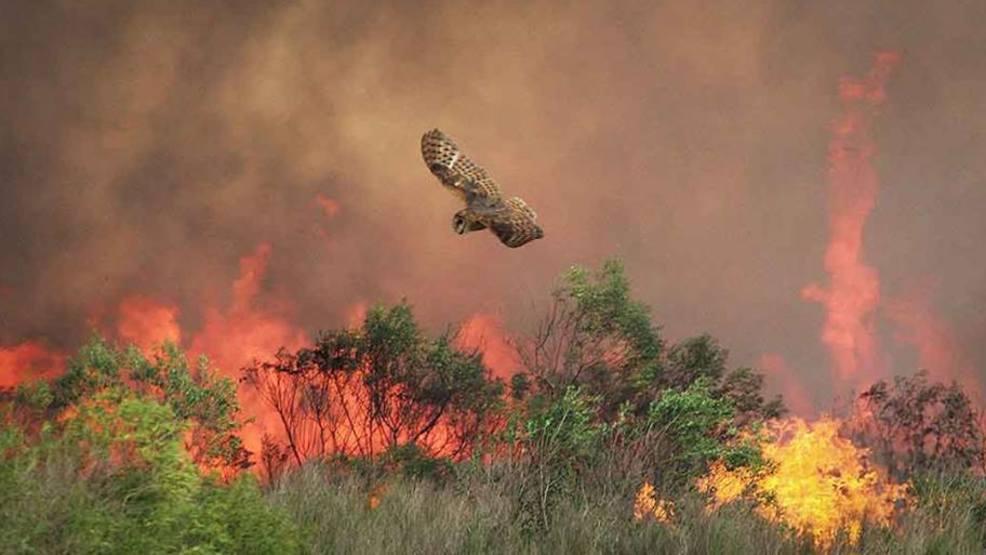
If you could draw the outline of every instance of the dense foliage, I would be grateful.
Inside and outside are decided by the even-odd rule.
[[[0,436],[0,551],[7,553],[166,553],[192,551],[199,553],[285,553],[299,550],[300,538],[284,512],[269,506],[252,474],[244,473],[225,484],[215,475],[203,475],[190,458],[181,439],[190,421],[179,416],[170,406],[125,386],[109,385],[77,398],[74,404],[28,436],[8,418]]]
[[[185,356],[176,345],[165,343],[150,359],[133,346],[122,349],[116,348],[99,337],[93,337],[69,363],[67,371],[51,383],[37,382],[23,384],[15,391],[16,407],[21,423],[30,426],[52,419],[105,389],[125,389],[168,406],[178,419],[188,423],[189,434],[183,440],[194,461],[212,467],[243,468],[249,465],[248,456],[237,433],[240,425],[238,421],[239,406],[234,383],[217,375],[203,357],[195,367],[190,367]]]

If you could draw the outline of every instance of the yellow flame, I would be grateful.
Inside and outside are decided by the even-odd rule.
[[[674,511],[674,507],[672,503],[663,499],[657,499],[654,494],[654,488],[650,483],[645,481],[639,489],[635,500],[634,509],[634,518],[637,520],[642,520],[646,518],[654,518],[657,522],[669,523],[673,517]]]
[[[768,431],[769,439],[761,444],[766,459],[776,465],[773,472],[756,477],[746,469],[728,470],[723,464],[715,464],[708,475],[699,481],[699,488],[713,495],[712,509],[741,497],[747,487],[768,495],[772,502],[760,503],[756,511],[769,520],[785,523],[798,532],[811,535],[818,547],[830,546],[841,529],[854,545],[859,539],[864,521],[886,526],[890,524],[897,500],[906,499],[906,485],[892,484],[883,471],[870,464],[867,450],[859,448],[838,435],[839,421],[828,417],[811,424],[796,418],[773,424]]]

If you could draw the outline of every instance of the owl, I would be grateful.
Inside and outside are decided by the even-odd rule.
[[[545,236],[542,228],[536,224],[536,212],[518,197],[504,199],[498,186],[485,170],[462,153],[454,141],[438,129],[424,133],[421,144],[423,158],[428,168],[444,186],[464,201],[466,207],[455,214],[452,220],[453,231],[459,235],[488,228],[506,246],[515,248]]]

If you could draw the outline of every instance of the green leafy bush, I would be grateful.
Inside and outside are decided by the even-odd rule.
[[[227,484],[200,472],[183,443],[189,430],[209,421],[204,406],[216,407],[209,393],[223,394],[231,391],[209,380],[194,380],[175,359],[148,362],[133,351],[118,351],[96,340],[83,349],[70,374],[50,387],[43,385],[26,386],[17,393],[0,432],[0,553],[287,553],[299,551],[302,539],[282,511],[270,507],[254,477],[245,473]],[[20,426],[18,408],[46,416],[39,426]],[[219,421],[230,416],[231,405],[210,414]],[[221,429],[230,433],[236,429],[231,426]],[[156,373],[166,369],[167,377]]]

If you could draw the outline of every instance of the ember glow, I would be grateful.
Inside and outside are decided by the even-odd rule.
[[[821,303],[826,309],[826,318],[822,338],[831,355],[834,375],[841,383],[856,385],[880,376],[883,370],[879,344],[874,329],[874,312],[880,300],[880,285],[877,271],[863,260],[863,232],[865,224],[876,203],[879,181],[872,163],[875,147],[870,130],[877,109],[887,97],[883,87],[899,58],[894,52],[877,54],[872,70],[862,79],[844,77],[839,86],[839,97],[845,112],[834,124],[829,149],[829,243],[826,251],[824,265],[830,279],[827,288],[817,284],[807,285],[801,292],[804,299]]]
[[[654,488],[650,483],[645,481],[641,486],[636,496],[634,506],[634,518],[639,521],[652,519],[657,522],[670,523],[674,515],[674,506],[672,502],[656,497]]]
[[[898,503],[907,499],[906,486],[890,482],[885,473],[870,462],[867,450],[859,448],[839,435],[841,421],[826,417],[810,424],[799,417],[771,423],[761,447],[766,460],[775,465],[773,471],[759,477],[745,469],[730,471],[720,463],[715,464],[708,475],[699,481],[700,489],[712,495],[714,509],[748,494],[758,493],[771,497],[774,501],[760,501],[756,510],[768,520],[785,523],[800,534],[810,535],[816,544],[823,547],[831,544],[842,531],[853,544],[858,540],[865,522],[883,526],[890,526]]]

